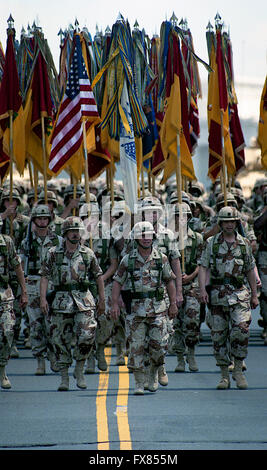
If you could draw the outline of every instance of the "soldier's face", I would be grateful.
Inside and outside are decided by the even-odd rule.
[[[232,220],[234,221],[229,220],[231,221],[223,221],[222,224],[222,229],[224,233],[230,234],[234,232],[236,228],[236,221]]]
[[[141,247],[146,249],[151,247],[153,242],[153,235],[151,235],[145,234],[147,235],[142,235],[142,238],[136,240]]]
[[[39,228],[46,228],[48,226],[49,222],[49,218],[47,217],[36,217],[34,220],[35,225]]]
[[[69,242],[73,244],[79,243],[80,239],[81,239],[80,235],[80,231],[78,230],[71,230],[73,229],[69,230],[68,231],[66,235]]]

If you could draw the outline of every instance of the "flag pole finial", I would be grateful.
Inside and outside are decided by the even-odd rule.
[[[134,24],[134,28],[135,30],[139,30],[139,24],[137,20],[137,18]]]
[[[79,23],[76,17],[75,21],[74,26],[75,24],[75,32],[78,33],[79,33]]]
[[[173,11],[172,17],[171,15],[170,22],[171,22],[173,27],[175,27],[177,24],[178,19]]]
[[[14,31],[14,20],[11,14],[10,15],[7,21],[8,25],[7,33],[8,31],[9,33]]]
[[[217,12],[216,16],[215,17],[215,23],[216,29],[222,29],[223,23],[222,19],[219,13]]]
[[[209,22],[206,28],[206,29],[208,32],[212,32],[213,28],[214,29],[210,21]]]

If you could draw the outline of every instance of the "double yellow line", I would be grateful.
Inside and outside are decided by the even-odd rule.
[[[109,381],[109,367],[111,360],[112,347],[107,347],[105,350],[106,361],[108,366],[107,371],[99,373],[99,383],[96,401],[96,410],[97,432],[98,450],[109,450],[109,441],[108,420],[106,403]],[[132,446],[128,418],[128,402],[129,380],[129,375],[127,365],[127,358],[125,358],[126,366],[119,366],[119,383],[117,397],[117,405],[116,409],[117,423],[120,442],[120,450],[131,450]]]

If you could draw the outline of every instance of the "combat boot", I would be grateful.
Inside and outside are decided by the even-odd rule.
[[[243,361],[235,358],[234,361],[235,366],[234,367],[233,373],[233,377],[236,382],[237,388],[242,389],[246,389],[248,388],[248,384],[244,375],[242,371]]]
[[[188,348],[187,357],[187,361],[189,366],[189,370],[195,372],[199,370],[196,362],[195,357],[194,347],[192,348]]]
[[[54,352],[48,351],[47,355],[47,359],[48,359],[50,363],[50,367],[52,371],[56,373],[59,372],[59,368],[56,361],[56,357]]]
[[[11,349],[10,356],[12,358],[17,358],[19,357],[19,353],[18,350],[16,346],[16,344],[13,344]]]
[[[0,374],[1,388],[5,389],[9,389],[11,388],[11,384],[7,376],[5,371],[5,367],[3,366],[1,367],[0,368]]]
[[[153,364],[151,364],[150,367],[149,375],[148,390],[155,393],[158,388],[158,366],[156,366]]]
[[[159,383],[163,386],[167,386],[168,384],[168,376],[166,372],[165,365],[166,364],[162,364],[158,369],[158,379]]]
[[[58,388],[58,391],[68,391],[69,389],[69,381],[68,368],[64,368],[60,370],[61,378],[61,383]]]
[[[175,369],[175,372],[185,372],[185,365],[184,354],[182,353],[178,353],[177,356],[177,365]]]
[[[94,351],[91,351],[90,355],[88,356],[86,364],[87,364],[85,370],[85,374],[94,374],[95,372],[95,362]]]
[[[105,345],[99,345],[97,349],[97,351],[96,355],[98,363],[98,368],[102,371],[106,371],[107,369],[107,363],[105,358],[105,354],[104,349],[105,351]]]
[[[140,370],[136,371],[134,371],[135,385],[134,395],[144,395],[144,372]]]
[[[218,390],[225,390],[230,388],[230,378],[229,373],[228,366],[220,366],[221,372],[221,379],[217,387]]]
[[[85,363],[85,360],[79,360],[81,361],[76,361],[76,364],[73,375],[76,380],[77,387],[82,389],[86,389],[87,387],[84,376],[83,371]]]
[[[117,343],[116,346],[116,356],[117,354],[116,361],[116,365],[123,366],[121,365],[125,365],[124,353],[123,350],[122,343]]]
[[[45,367],[45,361],[44,357],[39,356],[38,358],[37,356],[37,368],[35,374],[36,375],[40,376],[45,375],[46,372]]]
[[[145,366],[144,375],[144,389],[147,390],[148,390],[149,377],[150,371],[150,366],[148,365],[149,366]]]

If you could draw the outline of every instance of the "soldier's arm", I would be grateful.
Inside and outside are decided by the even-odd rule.
[[[40,280],[40,307],[41,311],[45,314],[48,314],[49,312],[49,306],[46,297],[48,285],[48,280],[46,277],[42,276]]]
[[[21,288],[21,295],[20,302],[21,308],[25,308],[28,302],[28,298],[27,291],[24,274],[22,269],[22,265],[20,263],[15,269],[16,274]]]
[[[208,294],[206,290],[206,282],[207,268],[203,266],[199,266],[198,279],[199,280],[200,296],[201,303],[208,303],[209,299]]]
[[[103,276],[98,276],[96,279],[96,281],[98,289],[98,296],[99,294],[98,303],[98,314],[100,315],[104,313],[105,313],[105,298],[104,283]]]
[[[255,220],[254,224],[254,228],[256,231],[259,230],[264,227],[267,223],[267,205],[264,209],[264,211],[261,216],[260,216]]]
[[[166,285],[170,303],[168,314],[169,314],[169,318],[175,318],[178,312],[176,301],[176,287],[173,279],[170,279],[167,283]]]
[[[113,282],[112,291],[112,303],[111,316],[113,319],[117,319],[120,315],[119,300],[120,295],[122,286],[121,285],[118,281],[114,280]]]
[[[176,297],[177,305],[180,306],[181,306],[183,302],[182,283],[182,275],[180,262],[179,258],[177,258],[171,260],[171,267],[176,277]]]
[[[247,278],[250,285],[251,291],[251,308],[254,309],[258,306],[259,303],[257,295],[257,288],[255,272],[254,268],[250,270],[249,270],[246,275],[247,275]]]
[[[103,275],[103,279],[104,281],[108,279],[113,276],[113,275],[116,271],[118,267],[118,262],[117,258],[112,258],[110,261],[110,265],[106,272]]]

